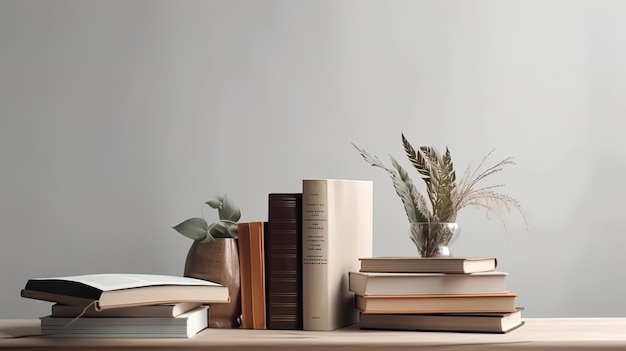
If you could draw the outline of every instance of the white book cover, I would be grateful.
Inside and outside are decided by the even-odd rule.
[[[384,273],[350,272],[349,277],[350,290],[359,295],[402,295],[425,294],[467,294],[490,293],[506,293],[505,280],[508,274],[504,272],[493,271],[468,274],[424,273]]]
[[[332,330],[358,322],[358,314],[354,306],[353,294],[349,291],[348,276],[349,271],[358,271],[360,266],[359,257],[372,257],[373,235],[373,182],[361,180],[323,179],[303,180],[303,231],[302,249],[303,269],[302,273],[303,287],[303,330]]]
[[[140,337],[163,338],[190,338],[208,327],[208,312],[209,306],[200,306],[192,310],[181,314],[175,317],[138,317],[134,318],[124,317],[82,317],[78,318],[45,316],[40,318],[41,322],[41,335],[48,337]]]

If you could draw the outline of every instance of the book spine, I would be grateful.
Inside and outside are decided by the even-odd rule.
[[[332,330],[358,322],[358,314],[354,304],[354,294],[349,291],[348,280],[349,272],[358,270],[359,258],[372,256],[373,195],[373,182],[367,181],[325,179],[327,180],[303,180],[303,330]]]
[[[265,234],[265,260],[267,329],[293,330],[302,330],[302,256],[301,252],[302,238],[302,193],[273,193],[268,196],[269,200],[267,230]]]
[[[302,186],[303,192],[302,264],[303,276],[303,330],[328,330],[330,323],[330,310],[328,272],[328,258],[329,254],[328,241],[328,214],[329,216],[327,182],[323,180],[303,180]]]
[[[78,316],[85,317],[134,317],[138,318],[143,317],[176,317],[184,313],[193,310],[202,304],[190,302],[183,302],[181,303],[166,305],[154,305],[130,307],[119,309],[113,309],[98,311],[92,306],[88,308],[84,306],[65,305],[56,303],[51,306],[51,317],[69,317],[73,318]]]
[[[266,314],[265,281],[264,238],[266,222],[250,222],[250,245],[251,273],[252,291],[253,329],[266,329]]]
[[[241,309],[241,329],[253,329],[253,298],[251,270],[251,247],[250,226],[250,222],[240,222],[238,225],[238,242],[240,270],[240,287]]]

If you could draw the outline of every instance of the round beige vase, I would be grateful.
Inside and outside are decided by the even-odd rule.
[[[201,243],[195,240],[189,250],[186,260],[184,270],[184,276],[216,282],[229,288],[230,303],[222,303],[210,304],[209,311],[209,328],[239,328],[239,318],[241,314],[240,291],[240,281],[239,260],[237,239],[231,238],[218,238],[208,243]]]

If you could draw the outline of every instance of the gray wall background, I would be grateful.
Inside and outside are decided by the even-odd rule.
[[[27,278],[107,272],[181,274],[190,242],[170,227],[200,213],[201,204],[213,195],[227,193],[242,207],[243,221],[266,220],[268,192],[299,192],[301,178],[369,178],[375,183],[374,244],[376,255],[412,255],[416,251],[408,238],[406,216],[386,174],[365,164],[350,143],[355,143],[387,161],[389,152],[410,168],[401,148],[401,131],[416,145],[449,146],[459,173],[495,147],[491,162],[514,155],[517,165],[487,180],[486,184],[506,183],[505,192],[519,199],[527,211],[528,231],[519,215],[508,215],[506,229],[476,208],[461,211],[462,235],[452,248],[456,255],[495,255],[527,317],[625,316],[626,306],[620,302],[626,291],[621,268],[626,264],[623,178],[626,173],[622,125],[626,106],[622,93],[626,87],[626,2],[614,1],[137,1],[0,1],[0,210],[0,318],[35,318],[48,313],[50,304],[19,297]],[[205,216],[214,219],[214,211],[205,207]]]

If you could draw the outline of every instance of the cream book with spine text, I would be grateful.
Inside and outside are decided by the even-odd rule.
[[[302,180],[303,196],[302,201],[303,215],[302,240],[303,330],[332,330],[358,322],[358,314],[354,306],[354,298],[348,287],[348,275],[350,271],[357,271],[360,265],[359,258],[372,256],[373,196],[373,182],[360,180],[322,179],[318,180]]]

